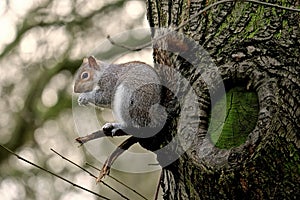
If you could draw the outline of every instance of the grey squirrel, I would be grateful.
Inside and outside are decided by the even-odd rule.
[[[120,64],[110,64],[97,60],[92,56],[84,58],[82,64],[78,70],[75,78],[74,93],[80,93],[78,100],[78,105],[86,105],[91,104],[97,107],[111,108],[116,119],[117,123],[108,123],[103,126],[103,130],[110,130],[113,137],[117,130],[127,131],[133,131],[128,133],[135,136],[130,138],[119,146],[119,148],[108,158],[103,167],[97,180],[98,183],[104,175],[109,173],[110,166],[113,162],[124,150],[117,150],[122,148],[127,149],[133,144],[138,142],[137,138],[150,137],[159,131],[164,124],[167,115],[164,109],[160,104],[161,98],[161,88],[159,76],[152,67],[142,62],[136,61]],[[135,132],[133,130],[140,130]]]
[[[75,78],[74,93],[80,93],[77,104],[82,105],[92,104],[98,107],[111,108],[118,123],[109,123],[103,126],[106,128],[113,128],[112,133],[119,129],[125,129],[130,127],[139,128],[148,128],[161,127],[165,117],[164,109],[159,105],[160,101],[160,93],[161,91],[160,80],[154,69],[150,66],[142,62],[136,61],[120,64],[110,64],[97,60],[92,56],[84,58],[82,63]]]

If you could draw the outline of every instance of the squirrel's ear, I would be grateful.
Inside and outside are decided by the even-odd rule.
[[[89,56],[88,59],[89,66],[97,70],[99,69],[99,65],[98,65],[96,60],[93,56]]]

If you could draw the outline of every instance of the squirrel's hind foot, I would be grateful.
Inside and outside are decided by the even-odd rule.
[[[106,134],[104,135],[109,135],[113,137],[113,136],[117,135],[116,133],[117,131],[122,129],[122,125],[119,123],[106,123],[102,128],[104,133]]]
[[[101,170],[99,175],[96,180],[96,183],[102,182],[100,181],[107,175],[109,175],[110,171],[110,167],[106,164],[108,163],[105,163]]]

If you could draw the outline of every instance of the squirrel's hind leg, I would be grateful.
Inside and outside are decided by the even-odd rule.
[[[104,164],[96,181],[97,183],[101,181],[101,180],[104,176],[109,174],[111,165],[112,165],[117,158],[126,150],[127,150],[134,144],[138,142],[138,138],[131,136],[119,145],[112,153],[107,159]]]

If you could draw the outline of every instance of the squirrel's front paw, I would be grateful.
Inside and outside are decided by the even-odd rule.
[[[78,104],[81,106],[86,106],[89,102],[89,96],[85,93],[82,94],[81,93],[78,99]]]

